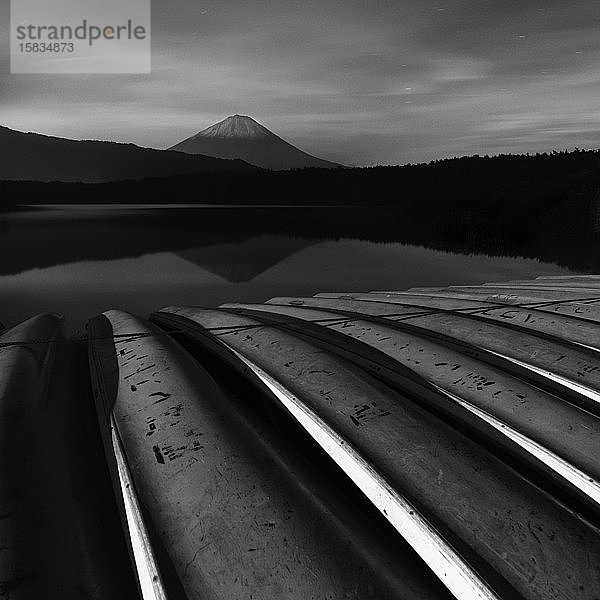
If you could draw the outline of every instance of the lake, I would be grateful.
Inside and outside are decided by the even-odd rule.
[[[460,254],[406,243],[409,238],[398,210],[351,208],[241,208],[83,207],[34,208],[0,215],[0,321],[10,326],[40,312],[58,312],[66,315],[71,331],[82,331],[87,319],[113,307],[146,316],[151,311],[173,304],[216,306],[225,302],[262,302],[274,296],[309,295],[325,291],[348,292],[403,289],[411,287],[470,284],[571,273],[568,269],[533,259]]]

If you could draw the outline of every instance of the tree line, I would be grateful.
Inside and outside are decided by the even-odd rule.
[[[600,151],[576,150],[528,155],[475,156],[434,161],[430,163],[392,167],[309,169],[281,172],[214,173],[98,184],[15,182],[0,182],[0,208],[9,209],[19,204],[85,203],[258,205],[359,206],[384,208],[392,216],[385,226],[390,229],[386,237],[396,231],[397,240],[462,251],[506,255],[520,254],[542,258],[589,270],[600,268],[598,255],[600,232]]]

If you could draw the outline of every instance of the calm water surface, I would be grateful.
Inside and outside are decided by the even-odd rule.
[[[0,216],[0,321],[10,326],[40,312],[64,313],[72,330],[82,330],[85,320],[110,308],[119,308],[145,316],[153,310],[172,304],[215,306],[225,302],[263,302],[273,296],[310,295],[325,291],[349,292],[458,284],[470,284],[569,273],[567,269],[533,260],[454,254],[404,244],[390,235],[389,216],[359,209],[162,209],[113,208],[106,210],[79,207],[47,210],[32,210]]]

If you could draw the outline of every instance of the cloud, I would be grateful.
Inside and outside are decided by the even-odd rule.
[[[600,46],[594,26],[596,7],[592,1],[506,0],[501,3],[489,0],[384,0],[374,3],[357,0],[279,0],[175,0],[153,4],[153,73],[148,76],[13,76],[8,73],[6,7],[0,8],[0,123],[11,127],[79,138],[107,138],[158,147],[168,146],[232,113],[249,113],[309,152],[349,164],[404,163],[462,154],[513,151],[531,151],[597,144],[597,128],[594,118],[600,86]]]

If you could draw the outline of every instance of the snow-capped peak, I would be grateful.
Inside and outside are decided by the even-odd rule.
[[[251,138],[264,138],[274,136],[269,130],[249,116],[235,115],[229,117],[218,123],[200,132],[197,137],[222,138],[242,138],[246,139]]]

